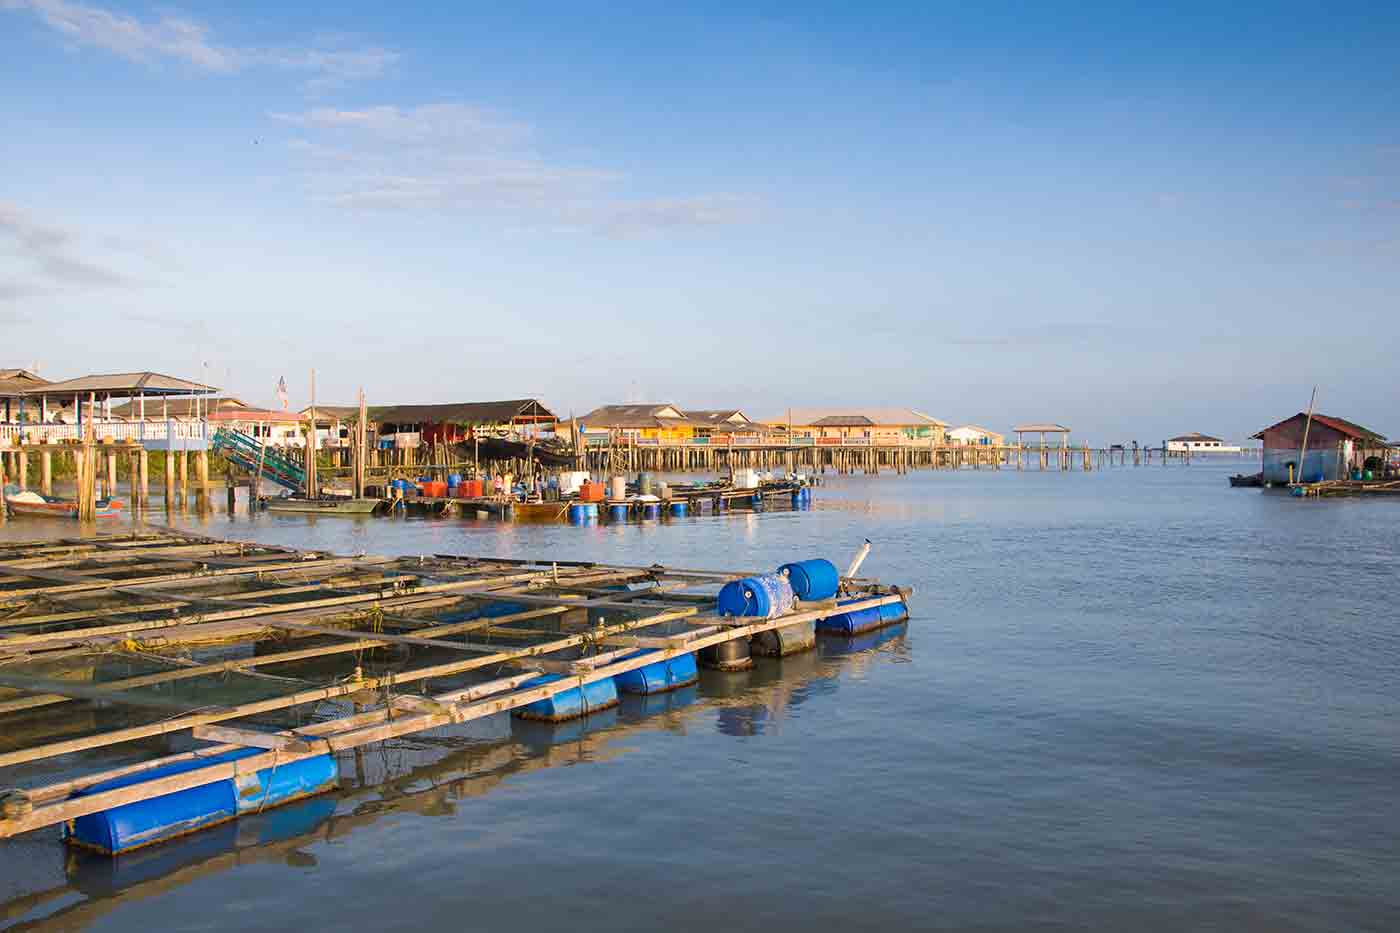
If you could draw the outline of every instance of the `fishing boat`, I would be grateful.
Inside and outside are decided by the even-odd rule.
[[[22,490],[12,484],[3,487],[3,496],[5,504],[12,515],[41,515],[74,519],[78,518],[78,505],[76,500],[44,495],[31,490]],[[100,498],[95,502],[95,517],[100,518],[116,517],[121,514],[121,501],[110,498]]]
[[[1253,474],[1236,474],[1229,477],[1230,486],[1235,487],[1260,488],[1264,486],[1263,476],[1262,472]]]
[[[373,514],[382,504],[381,500],[373,498],[333,497],[310,498],[298,496],[285,496],[265,499],[264,506],[268,511],[352,516]]]

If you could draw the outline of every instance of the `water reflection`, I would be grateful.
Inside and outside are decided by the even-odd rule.
[[[430,818],[454,817],[460,802],[488,794],[506,782],[538,770],[595,762],[627,754],[629,739],[660,731],[682,734],[713,715],[714,727],[724,735],[749,738],[777,728],[809,698],[838,690],[841,677],[893,643],[908,651],[904,625],[857,639],[819,642],[817,650],[781,659],[765,659],[748,671],[729,673],[703,671],[700,683],[664,695],[624,696],[618,706],[580,720],[554,725],[500,716],[343,753],[340,757],[341,791],[226,823],[175,841],[111,858],[74,850],[65,851],[62,882],[12,898],[0,905],[0,923],[19,922],[13,929],[69,929],[91,924],[121,905],[163,895],[201,879],[247,865],[274,862],[305,870],[318,866],[314,847],[358,831],[388,815],[408,812]]]

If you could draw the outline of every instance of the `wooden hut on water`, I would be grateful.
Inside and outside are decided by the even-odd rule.
[[[1333,416],[1301,412],[1255,433],[1252,438],[1262,440],[1262,472],[1265,483],[1315,482],[1347,478],[1354,469],[1382,470],[1388,450],[1385,438],[1376,432],[1348,420]]]
[[[438,443],[463,443],[477,436],[528,438],[552,434],[558,426],[558,417],[536,398],[497,401],[369,406],[366,412],[368,423],[374,427],[380,449],[403,449]],[[336,433],[344,437],[348,429],[344,427],[359,420],[358,406],[318,405],[314,408],[318,425],[333,447]],[[302,409],[302,416],[310,417],[311,407]]]
[[[712,424],[694,420],[677,406],[670,404],[654,404],[646,404],[602,406],[578,418],[580,430],[584,435],[617,441],[639,441],[657,443],[689,441],[696,436],[697,428],[712,429]]]
[[[793,408],[781,418],[771,420],[768,424],[785,429],[790,426],[790,438],[794,441],[809,440],[817,445],[867,444],[877,446],[904,446],[915,444],[941,446],[945,443],[947,423],[912,408],[855,406],[846,408]]]
[[[972,445],[980,446],[1001,447],[1005,446],[1005,440],[1004,435],[987,428],[974,424],[966,424],[947,432],[947,439],[950,444],[967,446]]]

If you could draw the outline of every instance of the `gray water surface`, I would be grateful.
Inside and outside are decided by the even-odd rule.
[[[344,791],[116,861],[69,857],[49,831],[0,844],[0,918],[13,925],[120,930],[253,929],[753,930],[844,929],[1382,930],[1400,925],[1400,717],[1400,501],[1304,501],[1225,485],[1234,463],[1061,473],[991,471],[832,479],[809,512],[689,518],[658,525],[534,526],[455,520],[353,520],[234,515],[182,523],[202,533],[349,552],[517,555],[718,568],[770,568],[795,557],[826,556],[841,564],[866,536],[876,543],[865,572],[917,588],[908,625],[860,643],[822,641],[821,650],[735,675],[706,674],[698,688],[626,704],[585,722],[552,728],[498,717],[341,758]],[[11,520],[0,535],[32,538],[39,525]]]

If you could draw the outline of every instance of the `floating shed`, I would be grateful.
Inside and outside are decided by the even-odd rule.
[[[1263,441],[1262,470],[1264,483],[1280,484],[1347,479],[1354,469],[1381,468],[1384,464],[1387,450],[1385,439],[1376,432],[1337,416],[1301,412],[1260,431],[1251,437]]]
[[[733,644],[785,655],[810,645],[813,625],[830,616],[889,607],[890,622],[907,618],[907,591],[856,576],[840,577],[835,598],[796,601],[785,576],[773,570],[719,571],[567,561],[456,556],[350,557],[169,533],[136,534],[0,545],[0,689],[0,786],[17,788],[0,798],[0,838],[61,824],[71,842],[111,854],[151,845],[334,788],[338,752],[503,713],[558,722],[613,706],[619,691],[655,694],[694,682],[697,660]],[[738,580],[782,581],[761,614],[724,613],[716,602],[720,590]],[[174,736],[178,751],[103,768],[99,752],[160,736]],[[825,566],[802,563],[805,592],[827,592]],[[737,667],[740,652],[725,651],[714,666]]]

